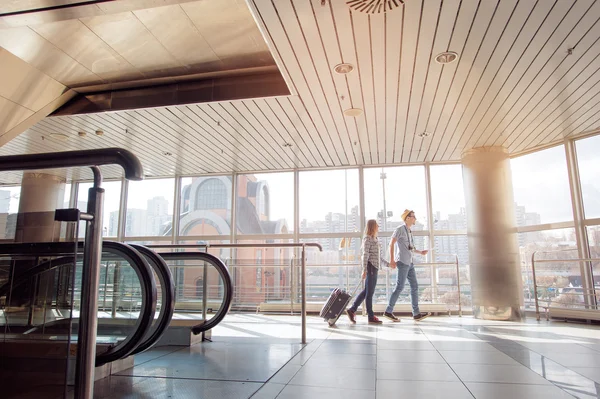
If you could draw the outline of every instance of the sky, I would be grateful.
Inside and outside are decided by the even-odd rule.
[[[513,192],[516,204],[525,206],[527,212],[535,212],[541,214],[541,223],[549,223],[573,220],[569,182],[565,151],[563,145],[546,150],[512,159],[511,166],[513,185]]]
[[[324,220],[324,216],[329,212],[346,213],[346,207],[349,214],[352,208],[359,205],[359,186],[357,169],[317,171],[300,172],[299,182],[300,188],[300,219],[315,220]],[[398,220],[404,209],[411,208],[424,219],[426,214],[425,177],[424,166],[385,167],[386,210],[394,212],[392,219]],[[465,203],[462,192],[462,174],[460,165],[432,166],[432,178],[434,182],[434,208],[443,214],[458,213]],[[271,206],[271,218],[284,218],[289,219],[293,217],[293,173],[257,174],[258,179],[268,181],[272,199]],[[365,213],[367,218],[376,218],[378,213],[383,207],[383,185],[380,176],[382,168],[366,168],[364,172],[365,190]],[[461,189],[456,190],[457,184]]]

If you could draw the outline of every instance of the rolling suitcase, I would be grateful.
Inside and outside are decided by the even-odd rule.
[[[333,326],[337,321],[340,316],[345,310],[353,296],[355,295],[358,289],[362,283],[362,279],[355,288],[351,294],[342,289],[338,288],[334,289],[331,294],[320,313],[320,317],[324,318],[325,321],[328,322],[329,326]]]

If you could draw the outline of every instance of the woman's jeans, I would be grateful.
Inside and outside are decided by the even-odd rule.
[[[390,298],[389,304],[386,309],[386,313],[392,313],[399,296],[405,285],[407,278],[410,286],[410,292],[413,316],[418,315],[420,312],[418,302],[419,297],[418,290],[418,284],[414,267],[414,264],[407,265],[401,262],[396,262],[397,268],[397,284]]]
[[[375,288],[377,283],[378,269],[374,267],[371,263],[368,263],[367,268],[367,273],[365,283],[365,288],[356,298],[353,305],[349,309],[356,312],[358,307],[365,299],[367,313],[369,318],[374,317],[372,302],[373,296],[375,292]]]

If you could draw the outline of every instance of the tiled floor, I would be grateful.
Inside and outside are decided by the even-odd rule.
[[[401,323],[385,323],[379,326],[369,326],[362,317],[355,326],[342,319],[331,329],[319,318],[309,318],[307,335],[310,342],[303,347],[300,343],[300,318],[291,316],[242,315],[228,316],[213,332],[213,342],[200,344],[190,348],[162,347],[135,357],[136,367],[96,383],[96,398],[222,398],[233,399],[328,398],[457,398],[600,398],[600,326],[558,322],[537,322],[530,320],[523,323],[494,322],[477,320],[469,317],[432,317],[419,324],[405,317]]]

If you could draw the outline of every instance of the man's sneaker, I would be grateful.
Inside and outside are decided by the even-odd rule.
[[[350,309],[347,309],[346,311],[349,318],[352,323],[356,323],[356,321],[355,312]]]
[[[380,320],[375,316],[368,318],[368,323],[371,324],[382,324],[382,321]]]
[[[389,319],[394,322],[400,322],[400,319],[396,317],[393,313],[389,312],[385,312],[384,311],[383,316]]]
[[[424,313],[422,312],[417,315],[413,316],[413,319],[416,321],[420,321],[432,315],[431,314],[430,312]]]

